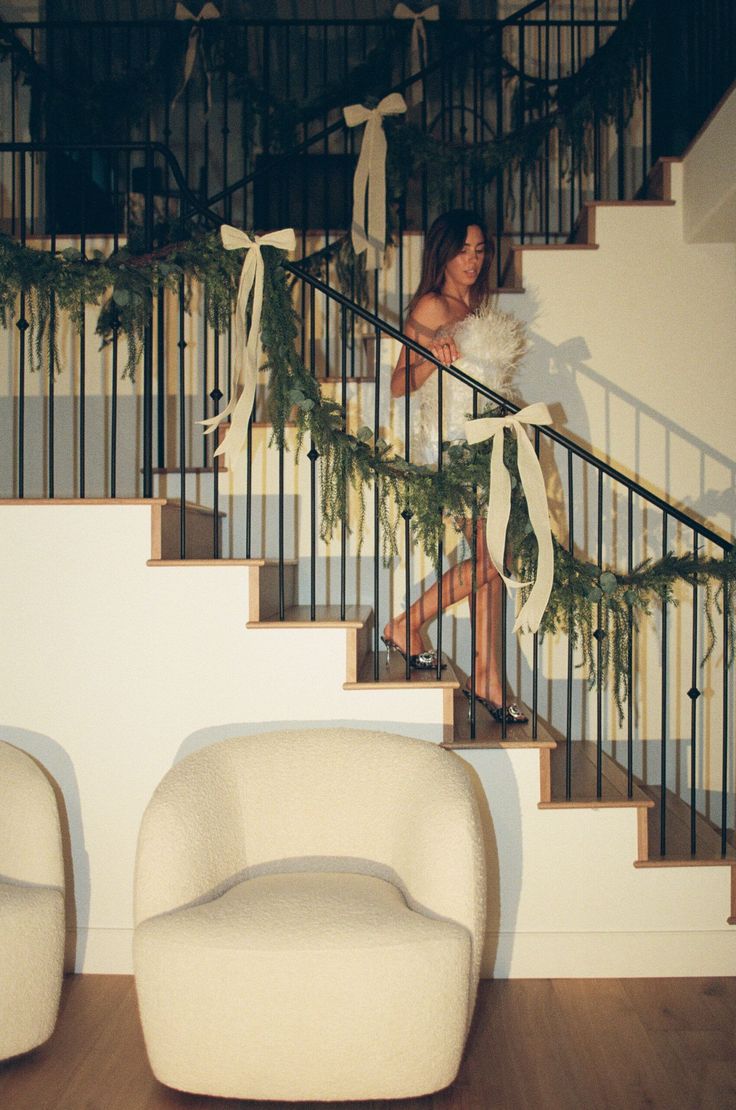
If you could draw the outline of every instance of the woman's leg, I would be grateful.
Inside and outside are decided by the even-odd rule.
[[[504,594],[502,581],[495,571],[492,579],[479,587],[475,594],[476,622],[475,651],[475,690],[477,694],[498,706],[502,704],[503,698],[500,655],[501,633],[501,609]]]
[[[485,539],[485,521],[478,520],[476,538],[477,565],[476,571],[476,692],[497,704],[501,701],[501,689],[498,645],[500,641],[500,609],[503,593],[501,581],[488,556]],[[393,619],[385,626],[384,635],[395,642],[404,652],[416,654],[424,650],[422,628],[430,621],[436,618],[439,610],[439,587],[435,582],[412,605],[407,612]],[[448,569],[442,576],[442,602],[443,608],[469,597],[472,587],[472,559]],[[472,527],[468,521],[468,534]]]

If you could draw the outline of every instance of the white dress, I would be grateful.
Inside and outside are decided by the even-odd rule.
[[[523,323],[515,317],[486,304],[476,312],[453,324],[437,331],[435,338],[453,336],[462,356],[454,364],[481,384],[510,399],[516,399],[512,381],[517,366],[528,346]],[[457,379],[450,373],[437,370],[432,373],[410,397],[410,461],[416,464],[436,467],[438,460],[439,432],[438,409],[439,377],[442,373],[442,440],[452,442],[465,441],[465,423],[473,414],[473,389]],[[482,410],[486,403],[485,397],[478,395],[478,409]]]

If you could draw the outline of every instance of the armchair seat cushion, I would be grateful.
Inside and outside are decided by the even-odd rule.
[[[162,1082],[188,1091],[253,1099],[330,1099],[399,1098],[447,1086],[457,1072],[467,1030],[468,985],[472,956],[471,934],[462,925],[412,910],[395,884],[367,874],[297,872],[260,875],[237,883],[218,897],[150,918],[137,927],[135,942],[136,977],[142,1021],[154,1072]]]

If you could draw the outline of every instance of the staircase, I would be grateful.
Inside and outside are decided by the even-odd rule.
[[[169,295],[156,309],[166,362],[157,384],[158,454],[143,469],[135,449],[104,461],[83,497],[75,494],[80,455],[77,446],[62,459],[52,493],[45,484],[61,426],[78,427],[78,378],[59,379],[52,401],[40,377],[26,380],[26,484],[21,497],[3,485],[8,627],[18,630],[3,646],[9,684],[5,738],[43,757],[65,793],[77,885],[77,965],[87,971],[128,970],[129,922],[125,900],[140,809],[171,760],[223,737],[284,722],[359,722],[423,737],[456,751],[475,771],[484,808],[492,881],[485,975],[730,974],[735,956],[736,864],[733,828],[732,678],[718,659],[700,668],[703,634],[688,613],[702,611],[702,595],[650,621],[640,636],[636,694],[621,725],[608,691],[588,691],[565,642],[505,640],[508,681],[529,712],[529,725],[503,730],[478,705],[472,725],[462,690],[469,667],[470,628],[463,608],[442,614],[443,672],[411,672],[380,649],[379,634],[390,614],[404,606],[404,567],[382,565],[380,526],[371,504],[361,554],[355,533],[320,540],[316,459],[296,456],[296,427],[286,427],[287,453],[273,450],[262,397],[251,427],[246,467],[232,474],[214,467],[195,422],[209,411],[209,389],[226,381],[229,344],[208,329],[200,302],[186,319]],[[626,564],[625,498],[629,496],[629,562],[673,548],[718,550],[718,532],[734,533],[731,386],[736,335],[721,306],[732,281],[733,245],[721,237],[730,209],[726,194],[704,201],[700,181],[710,127],[683,160],[661,160],[650,174],[646,200],[583,202],[569,242],[560,235],[502,226],[504,270],[497,303],[526,321],[534,343],[518,386],[523,397],[549,401],[556,433],[540,444],[558,536],[599,566]],[[401,227],[392,259],[370,293],[377,316],[352,321],[343,344],[345,313],[329,288],[293,270],[305,322],[302,341],[325,392],[346,400],[351,428],[367,422],[401,443],[403,417],[382,397],[380,384],[395,356],[403,303],[415,287],[422,236]],[[126,450],[138,442],[147,389],[141,379],[116,399],[116,429]],[[105,420],[110,364],[98,359],[90,314],[85,337],[67,335],[70,367],[81,349],[100,380],[95,404]],[[701,321],[700,350],[714,404],[701,414],[693,399],[703,389],[673,390],[672,382],[693,381],[691,329]],[[432,572],[429,561],[408,549],[412,594]],[[330,236],[303,229],[306,254]],[[139,498],[142,471],[150,469],[153,497]],[[733,96],[710,125],[717,128],[735,111]],[[703,695],[691,720],[688,691]]]

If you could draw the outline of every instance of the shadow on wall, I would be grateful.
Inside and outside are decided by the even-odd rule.
[[[0,725],[0,739],[24,751],[36,761],[50,782],[56,796],[59,811],[65,879],[66,940],[64,958],[64,971],[70,972],[83,964],[88,930],[90,902],[90,873],[88,856],[85,848],[79,789],[72,761],[64,749],[52,737],[7,725]]]
[[[736,461],[697,437],[591,367],[587,361],[592,357],[584,336],[574,336],[556,345],[532,328],[540,310],[537,298],[530,292],[522,301],[517,314],[527,323],[531,351],[520,372],[518,384],[527,404],[539,400],[555,403],[554,421],[557,428],[576,443],[612,464],[705,524],[712,524],[718,518],[716,526],[733,536],[736,531]],[[604,412],[604,441],[592,443],[588,412],[591,402],[583,397],[581,381],[600,390],[599,404]],[[697,475],[698,488],[680,491],[679,469],[685,464],[689,475]],[[654,453],[660,462],[658,470],[652,469]]]
[[[521,819],[518,790],[509,759],[504,753],[496,752],[503,766],[497,779],[494,761],[494,782],[501,785],[504,798],[504,827],[511,830],[511,838],[516,847],[510,858],[504,861],[504,886],[508,894],[504,910],[505,932],[500,932],[501,910],[500,896],[501,884],[501,865],[497,838],[485,788],[473,764],[461,759],[470,775],[478,804],[484,836],[487,878],[486,943],[482,958],[481,973],[483,977],[492,977],[495,967],[508,967],[512,940],[509,924],[515,923],[521,888]],[[226,739],[285,729],[355,728],[394,733],[437,743],[441,740],[442,726],[411,726],[403,722],[336,720],[297,722],[291,720],[225,724],[199,730],[183,740],[173,762],[173,766],[194,752]],[[452,753],[454,758],[462,758],[457,753]]]

